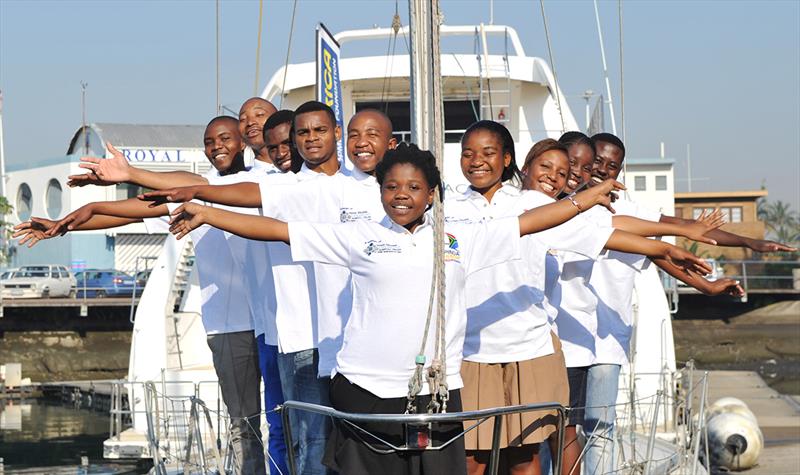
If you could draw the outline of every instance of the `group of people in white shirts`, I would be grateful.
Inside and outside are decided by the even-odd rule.
[[[238,118],[220,115],[209,122],[204,134],[205,153],[214,169],[203,177],[185,172],[150,172],[132,167],[110,144],[111,158],[82,158],[87,173],[70,177],[71,186],[134,183],[157,191],[124,201],[89,203],[57,221],[35,218],[17,226],[15,236],[28,245],[72,231],[109,228],[143,220],[150,226],[168,216],[172,234],[193,239],[201,289],[203,321],[228,413],[237,473],[288,473],[280,417],[273,409],[289,399],[319,404],[354,413],[404,413],[409,406],[423,410],[434,398],[423,385],[419,394],[409,394],[409,381],[418,365],[429,366],[434,356],[435,341],[429,337],[420,356],[434,265],[433,201],[442,198],[444,213],[445,333],[447,408],[450,412],[554,401],[570,408],[561,473],[602,473],[613,470],[603,442],[613,431],[619,369],[626,361],[632,329],[631,304],[635,274],[650,262],[707,294],[741,293],[738,283],[729,279],[706,281],[707,264],[689,252],[648,236],[679,235],[704,242],[767,251],[791,250],[777,243],[749,239],[722,231],[719,212],[688,221],[659,215],[618,196],[625,186],[616,181],[626,152],[623,142],[609,133],[588,137],[578,132],[536,142],[518,169],[511,133],[500,123],[479,120],[461,138],[461,168],[471,187],[462,194],[445,193],[432,153],[395,141],[390,119],[380,111],[366,109],[353,115],[346,127],[347,158],[354,164],[353,172],[342,172],[335,147],[342,133],[329,106],[312,100],[291,111],[278,111],[266,100],[254,97],[243,104]],[[344,473],[484,473],[492,444],[490,421],[461,437],[462,423],[439,424],[431,428],[430,439],[435,446],[456,439],[440,451],[391,453],[385,443],[403,445],[405,428],[390,423],[366,424],[366,432],[313,413],[291,411],[290,416],[298,474]],[[555,448],[556,412],[544,411],[505,416],[500,443],[502,471],[515,474],[542,474],[540,455]],[[266,463],[260,430],[262,379],[269,431]],[[255,152],[254,166],[246,169],[242,153],[247,145]],[[588,436],[589,446],[582,449],[578,426]]]

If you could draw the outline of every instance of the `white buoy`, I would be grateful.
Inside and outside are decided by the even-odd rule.
[[[732,409],[738,412],[719,412],[709,419],[707,425],[710,461],[711,467],[723,467],[729,470],[736,471],[748,469],[755,466],[764,444],[762,434],[754,418],[741,414],[741,407],[734,406]]]

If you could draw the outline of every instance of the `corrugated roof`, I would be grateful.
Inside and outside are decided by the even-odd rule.
[[[167,125],[133,124],[95,123],[91,125],[98,133],[104,141],[110,142],[116,146],[131,147],[176,148],[202,148],[205,126],[199,125]]]

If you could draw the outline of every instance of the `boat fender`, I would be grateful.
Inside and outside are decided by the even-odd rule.
[[[710,461],[712,468],[722,468],[733,471],[745,470],[755,466],[763,448],[763,436],[756,422],[748,416],[733,412],[722,412],[710,418],[707,425]]]

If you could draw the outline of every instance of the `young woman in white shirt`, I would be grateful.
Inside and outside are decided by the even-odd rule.
[[[337,357],[336,374],[331,386],[331,400],[335,408],[349,412],[374,413],[402,413],[406,410],[408,382],[415,369],[416,349],[423,335],[432,270],[432,226],[425,212],[433,202],[440,179],[431,154],[403,144],[397,150],[387,152],[376,173],[381,189],[381,200],[388,219],[381,223],[361,222],[338,224],[286,223],[264,217],[242,215],[191,203],[183,204],[174,214],[172,231],[179,239],[199,225],[206,223],[250,239],[278,240],[290,243],[295,260],[310,260],[349,267],[353,276],[353,308],[344,335],[344,343]],[[465,278],[472,273],[520,256],[520,236],[538,232],[560,224],[597,204],[610,205],[610,192],[620,186],[611,180],[602,189],[579,193],[571,200],[547,205],[517,216],[481,224],[446,224],[445,255],[446,299],[446,373],[450,391],[449,410],[460,411],[460,367],[466,323]],[[466,470],[463,441],[457,440],[441,451],[425,451],[418,454],[377,454],[364,445],[365,435],[338,423],[328,443],[325,461],[329,467],[343,473],[462,473]],[[703,262],[686,252],[653,241],[649,253],[665,253],[678,260],[702,268]],[[393,442],[403,443],[403,428],[389,424],[373,424],[369,430]],[[461,423],[435,427],[431,438],[438,444],[457,435],[462,431]],[[429,340],[425,352],[425,367],[431,363],[435,343]],[[418,408],[425,404],[426,387],[415,404]],[[625,249],[638,249],[623,240],[620,246]],[[381,445],[377,440],[370,439],[371,445]]]

